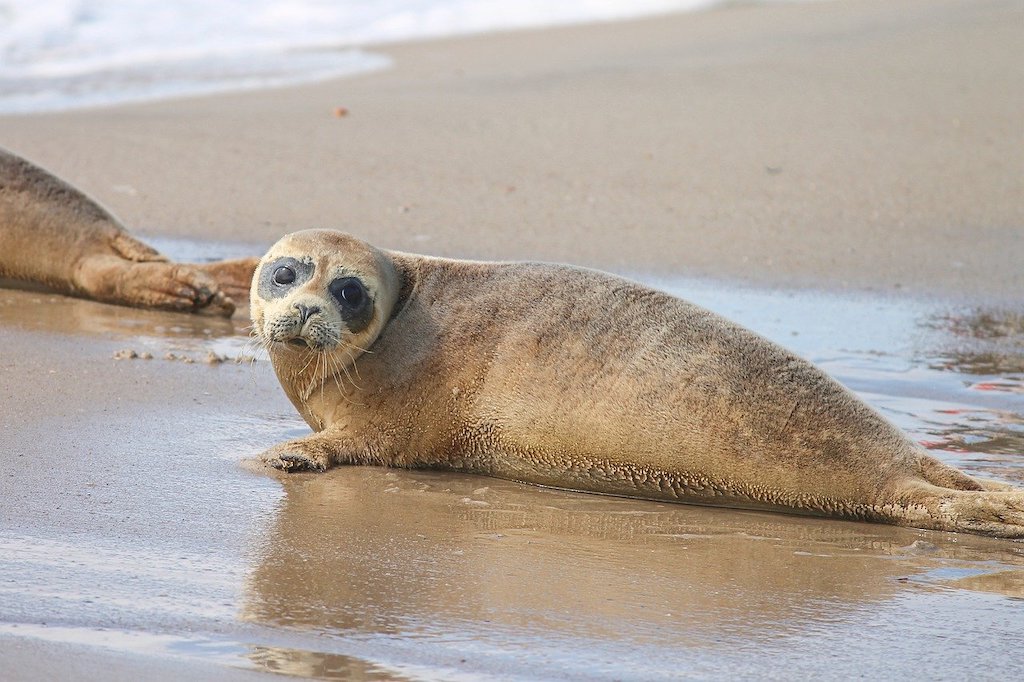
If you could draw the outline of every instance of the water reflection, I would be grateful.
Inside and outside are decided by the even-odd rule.
[[[255,354],[257,349],[249,340],[249,319],[237,315],[228,320],[215,316],[196,315],[130,308],[74,298],[33,290],[0,288],[0,332],[5,328],[28,332],[120,341],[141,352],[149,352],[158,358],[171,351],[204,352],[210,351],[233,358]]]
[[[993,593],[1007,596],[1013,599],[1024,601],[1024,570],[1008,570],[991,573],[982,573],[952,580],[945,583],[951,587]]]
[[[987,409],[968,405],[902,397],[878,396],[872,402],[912,437],[941,459],[973,474],[1015,481],[1024,482],[1024,414],[1003,410]]]
[[[286,496],[246,591],[245,618],[260,623],[340,636],[443,637],[448,640],[496,640],[526,655],[536,638],[672,647],[715,647],[725,638],[766,641],[817,630],[860,613],[904,588],[903,579],[932,570],[940,562],[985,560],[991,566],[1024,568],[1024,561],[1008,542],[881,526],[644,502],[550,491],[485,478],[364,468],[341,468],[325,475],[282,478]]]
[[[350,682],[365,682],[388,681],[401,682],[414,679],[383,667],[352,656],[284,647],[255,645],[250,647],[246,657],[257,669],[282,675],[314,679],[343,680]]]
[[[922,320],[921,325],[939,332],[943,342],[933,349],[928,360],[930,366],[937,369],[971,375],[1004,375],[992,377],[998,383],[1009,383],[1017,392],[1021,392],[1021,385],[1024,381],[1024,315],[1021,311],[1001,308],[972,308],[964,310],[951,310],[933,314]]]
[[[974,308],[935,314],[922,319],[920,325],[940,332],[929,350],[918,352],[919,359],[931,369],[962,378],[964,393],[976,395],[1005,395],[1007,409],[980,409],[968,404],[976,401],[969,398],[966,405],[951,406],[918,417],[930,435],[922,442],[933,451],[950,454],[952,462],[976,473],[1024,483],[1024,315],[1014,310]]]

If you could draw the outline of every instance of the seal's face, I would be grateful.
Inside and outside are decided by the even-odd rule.
[[[364,331],[375,315],[374,297],[364,282],[366,275],[322,262],[321,267],[329,270],[322,276],[317,276],[317,263],[310,257],[281,256],[263,264],[259,272],[258,290],[263,303],[263,337],[272,342],[282,342],[296,347],[317,350],[330,350]]]
[[[251,296],[251,309],[255,335],[266,344],[271,353],[299,352],[342,353],[347,365],[373,342],[389,316],[397,296],[398,282],[394,269],[385,255],[363,242],[339,232],[315,230],[288,235],[274,245],[260,263],[253,280]]]

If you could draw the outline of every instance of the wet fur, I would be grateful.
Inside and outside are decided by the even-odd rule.
[[[461,470],[560,488],[662,500],[790,512],[1024,538],[1024,491],[979,481],[936,460],[825,373],[777,345],[705,309],[635,283],[595,271],[551,264],[466,262],[380,251],[340,232],[310,231],[287,236],[265,256],[311,257],[321,272],[339,268],[366,278],[376,300],[374,322],[362,334],[349,334],[339,321],[324,321],[341,345],[313,351],[270,340],[263,331],[287,315],[291,297],[268,302],[251,293],[255,333],[266,345],[284,390],[316,433],[272,448],[263,458],[281,470],[324,469],[337,464],[362,463]],[[327,305],[326,278],[315,277],[294,295]]]

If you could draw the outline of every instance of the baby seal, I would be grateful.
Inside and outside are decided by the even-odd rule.
[[[235,308],[230,296],[244,297],[258,259],[252,258],[201,264],[175,264],[130,234],[112,215],[87,196],[46,171],[11,153],[0,149],[0,277],[39,284],[62,293],[116,304],[188,312],[207,312],[230,317]]]
[[[254,333],[265,344],[283,389],[315,433],[274,447],[262,456],[271,466],[288,471],[321,470],[343,463],[460,470],[558,488],[659,500],[787,512],[1010,537],[1024,537],[1024,490],[973,478],[938,461],[826,374],[783,348],[703,308],[633,282],[594,271],[552,264],[467,262],[380,250],[339,231],[315,230],[286,235],[260,260],[250,295]]]

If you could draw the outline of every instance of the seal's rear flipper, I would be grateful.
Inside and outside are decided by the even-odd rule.
[[[248,282],[256,263],[255,259],[233,261],[207,268],[172,263],[156,250],[132,236],[113,215],[92,199],[52,174],[13,154],[0,149],[0,280],[11,279],[40,285],[54,291],[121,305],[230,316],[236,307],[229,296],[247,297]]]
[[[918,463],[921,469],[921,474],[924,479],[935,486],[957,490],[979,491],[989,489],[983,482],[922,452],[918,456]],[[1005,489],[1014,489],[1011,485]]]
[[[899,502],[885,507],[887,515],[893,523],[900,525],[956,532],[964,532],[1006,538],[1024,538],[1024,492],[1019,489],[999,491],[952,490],[922,483],[914,483],[907,486],[898,496]]]
[[[220,290],[216,282],[205,273],[187,265],[159,261],[153,262],[132,262],[113,255],[99,255],[83,259],[76,268],[74,275],[74,293],[105,302],[138,307],[184,312],[203,312],[230,318],[235,309],[233,301]]]
[[[221,291],[238,303],[246,302],[249,297],[250,287],[253,276],[260,259],[256,258],[248,258],[225,260],[208,263],[190,263],[188,266],[206,274],[217,282]]]
[[[956,530],[999,537],[1014,538],[1024,538],[1024,493],[1019,491],[1009,492],[965,492],[954,493],[939,503],[940,513],[951,515]]]

